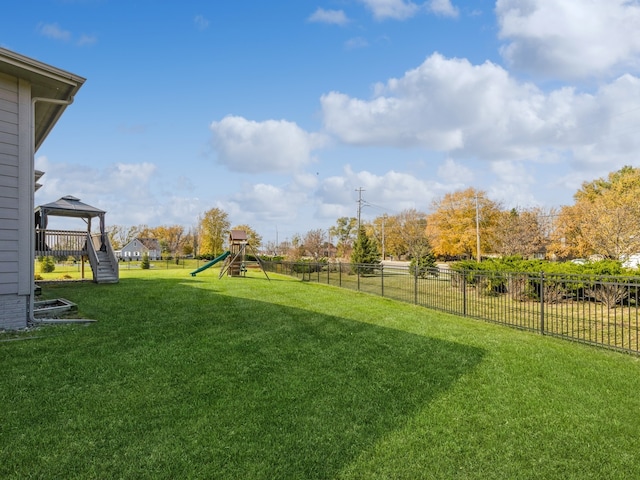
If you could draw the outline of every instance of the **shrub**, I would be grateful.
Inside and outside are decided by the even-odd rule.
[[[326,263],[327,262],[318,262],[307,260],[300,260],[292,265],[292,270],[297,273],[314,273],[322,270]]]
[[[140,265],[141,269],[149,269],[150,267],[150,262],[148,254],[145,252],[142,257]]]
[[[39,258],[40,266],[40,271],[43,273],[50,273],[54,271],[55,269],[55,265],[54,258],[49,256],[44,256],[46,257],[41,257]]]
[[[437,268],[435,256],[431,253],[429,253],[418,258],[412,258],[409,268],[412,275],[416,275],[424,279],[427,275],[431,275],[437,277],[439,273]]]

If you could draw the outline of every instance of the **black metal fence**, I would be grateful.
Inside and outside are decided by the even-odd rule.
[[[462,271],[441,268],[420,270],[404,266],[353,264],[344,263],[264,262],[266,271],[299,277],[303,281],[317,282],[352,289],[455,314],[475,318],[572,340],[638,354],[640,350],[640,277],[628,277],[564,275],[544,273],[529,273]]]

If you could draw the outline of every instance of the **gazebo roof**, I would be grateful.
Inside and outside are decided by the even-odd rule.
[[[35,212],[40,212],[46,215],[52,216],[75,217],[83,218],[102,217],[106,212],[95,207],[86,204],[82,202],[77,198],[69,195],[61,198],[54,202],[39,206],[35,208]]]

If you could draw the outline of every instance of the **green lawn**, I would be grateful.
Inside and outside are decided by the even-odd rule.
[[[308,479],[321,478],[618,479],[640,478],[640,362],[639,358],[441,313],[383,298],[270,274],[271,283],[258,270],[245,278],[218,278],[218,268],[192,276],[182,269],[121,270],[122,281],[117,285],[74,284],[46,285],[42,291],[48,298],[63,297],[79,304],[79,314],[99,321],[92,325],[45,327],[20,334],[0,333],[0,478],[209,478]]]

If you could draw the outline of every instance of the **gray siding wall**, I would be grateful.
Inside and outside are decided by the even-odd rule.
[[[30,297],[20,293],[20,258],[21,254],[19,224],[21,190],[20,185],[20,153],[21,143],[20,134],[23,129],[20,125],[20,106],[19,81],[15,78],[0,73],[0,329],[26,327]],[[21,120],[29,122],[29,117]]]
[[[25,296],[7,295],[0,295],[0,329],[12,330],[25,328],[27,325],[29,298]]]

